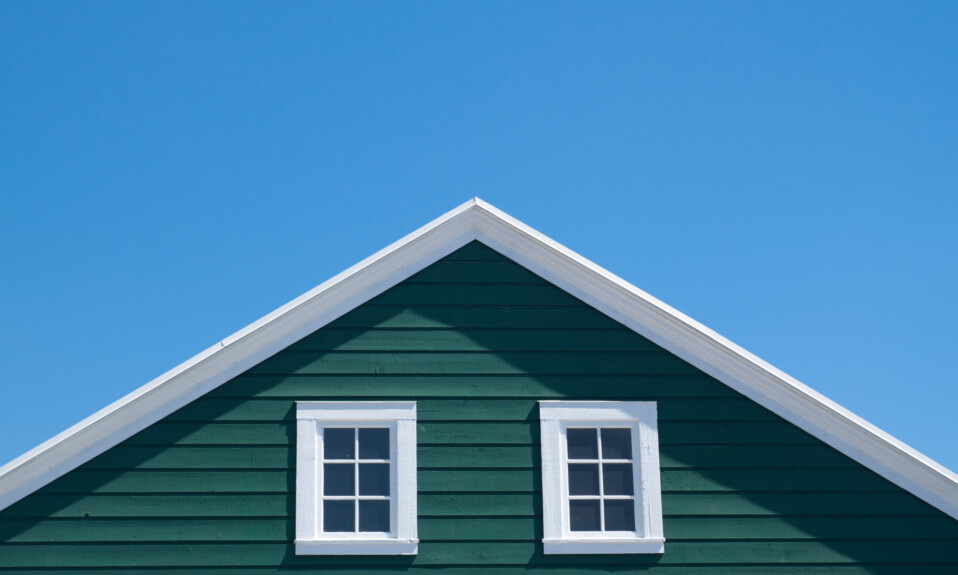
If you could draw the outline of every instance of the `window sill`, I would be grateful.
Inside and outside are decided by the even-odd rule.
[[[544,554],[659,554],[664,553],[664,545],[665,539],[657,538],[631,538],[627,539],[543,539]]]
[[[382,539],[368,540],[344,540],[304,541],[296,540],[295,545],[295,555],[416,555],[418,551],[418,540]]]

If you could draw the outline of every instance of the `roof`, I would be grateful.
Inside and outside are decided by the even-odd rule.
[[[339,274],[12,461],[0,468],[0,510],[6,507],[98,455],[475,239],[499,252],[667,350],[937,508],[958,520],[958,476],[949,470],[711,330],[476,197]]]

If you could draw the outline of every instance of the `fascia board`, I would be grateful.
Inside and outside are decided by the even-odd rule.
[[[479,240],[696,367],[906,490],[958,520],[958,475],[699,323],[618,277],[481,200],[476,204],[484,216],[477,222]]]
[[[473,240],[480,241],[604,313],[958,520],[958,476],[940,465],[702,325],[476,197],[348,269],[20,457],[0,468],[0,510],[206,393]]]

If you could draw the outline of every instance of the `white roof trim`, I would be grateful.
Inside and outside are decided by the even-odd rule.
[[[702,325],[476,197],[325,282],[0,468],[0,510],[6,507],[103,452],[475,239],[508,257],[705,372],[958,520],[958,476],[954,473]]]

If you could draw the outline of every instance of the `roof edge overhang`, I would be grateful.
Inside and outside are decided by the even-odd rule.
[[[474,198],[353,266],[12,461],[0,468],[0,509],[5,508],[89,460],[472,241],[480,241],[657,344],[952,517],[958,519],[958,476],[944,467],[702,325],[480,199]]]

